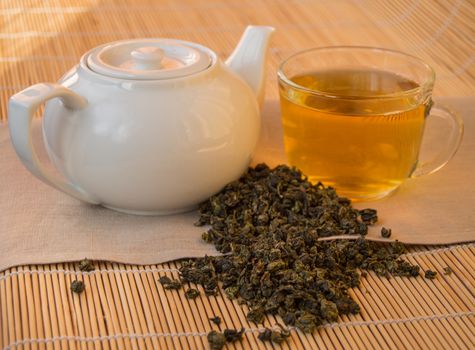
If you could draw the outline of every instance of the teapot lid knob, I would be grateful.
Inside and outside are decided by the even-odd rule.
[[[106,76],[123,79],[148,80],[167,79],[187,76],[204,70],[211,65],[216,56],[212,51],[200,45],[179,40],[163,39],[140,39],[136,40],[126,40],[114,42],[97,47],[85,55],[86,62],[88,67],[95,72]]]
[[[155,46],[146,46],[137,48],[130,53],[137,69],[161,69],[161,62],[164,57],[164,50],[159,47]]]

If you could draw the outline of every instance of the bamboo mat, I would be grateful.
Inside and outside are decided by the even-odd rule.
[[[312,336],[293,330],[289,341],[281,346],[261,343],[257,338],[261,326],[246,323],[246,309],[220,295],[191,301],[183,297],[183,291],[164,291],[156,281],[160,275],[177,276],[177,263],[146,266],[121,265],[104,262],[96,263],[96,272],[81,273],[73,263],[38,266],[20,266],[0,273],[0,349],[207,349],[206,333],[215,328],[207,318],[221,316],[224,328],[247,328],[243,341],[227,347],[235,349],[474,349],[475,343],[475,243],[440,248],[416,247],[405,257],[411,262],[440,272],[435,280],[394,278],[379,278],[371,273],[363,280],[360,288],[350,291],[362,308],[361,315],[341,318],[338,323],[326,325]],[[279,61],[295,51],[315,46],[338,45],[368,45],[398,49],[421,57],[433,66],[437,73],[435,96],[475,96],[475,4],[472,0],[426,1],[402,0],[397,1],[287,0],[183,0],[179,1],[129,0],[1,0],[0,5],[0,119],[5,120],[7,99],[14,92],[40,81],[55,81],[74,64],[85,51],[102,43],[125,38],[148,37],[170,37],[199,42],[210,47],[224,57],[230,53],[246,24],[274,25],[277,29],[271,49],[268,71],[267,99],[277,99],[276,70]],[[72,295],[68,287],[75,278],[85,281],[86,289],[82,295]],[[264,326],[275,326],[276,319],[269,317]],[[453,274],[443,275],[443,268],[449,266]]]

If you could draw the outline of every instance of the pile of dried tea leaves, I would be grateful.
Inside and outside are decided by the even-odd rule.
[[[369,227],[377,221],[377,212],[372,209],[356,210],[348,199],[339,197],[334,189],[318,184],[311,184],[297,169],[282,165],[271,169],[263,163],[250,169],[238,180],[229,184],[220,192],[201,205],[198,225],[210,225],[209,230],[203,234],[203,239],[212,244],[225,255],[216,257],[204,257],[183,262],[180,271],[182,281],[202,285],[206,294],[216,295],[219,281],[227,296],[249,306],[248,320],[260,324],[266,314],[280,315],[286,325],[295,326],[308,333],[324,323],[336,321],[339,315],[360,312],[359,305],[348,295],[348,289],[359,286],[360,276],[357,269],[370,270],[382,276],[419,276],[419,268],[399,258],[405,250],[401,243],[379,244],[363,239]],[[344,234],[361,234],[361,239],[351,240],[318,241],[317,238]],[[271,339],[272,333],[268,332],[262,339]]]

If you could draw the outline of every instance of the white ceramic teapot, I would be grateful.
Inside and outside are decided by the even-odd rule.
[[[214,52],[204,46],[179,40],[153,39],[117,41],[94,48],[82,57],[79,64],[67,73],[57,84],[49,83],[36,84],[12,96],[9,103],[9,125],[12,142],[21,161],[40,180],[80,200],[133,214],[166,214],[186,211],[220,190],[224,185],[236,179],[246,170],[257,142],[260,129],[260,105],[263,101],[265,62],[268,44],[273,28],[260,26],[249,26],[231,57],[223,64]],[[47,101],[43,123],[45,146],[52,162],[64,176],[65,180],[57,178],[48,173],[39,161],[32,144],[31,123],[38,106]]]

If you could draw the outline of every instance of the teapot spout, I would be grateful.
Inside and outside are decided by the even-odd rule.
[[[265,63],[270,39],[275,28],[268,26],[248,26],[242,36],[236,48],[226,61],[226,65],[233,71],[239,75],[253,90],[261,108],[263,104],[265,91]]]

